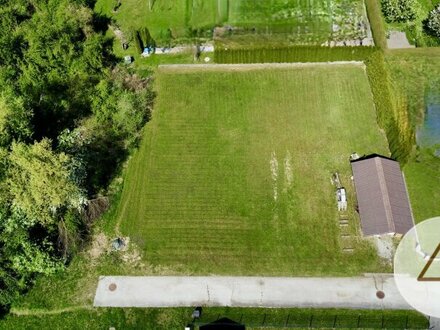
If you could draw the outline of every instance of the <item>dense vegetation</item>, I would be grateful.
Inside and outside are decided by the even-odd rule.
[[[87,235],[90,223],[100,211],[93,203],[104,194],[109,181],[129,148],[136,141],[138,132],[148,118],[152,95],[148,87],[148,80],[142,79],[116,66],[116,60],[111,53],[112,42],[104,36],[105,18],[94,15],[86,0],[24,0],[14,1],[0,0],[0,124],[0,306],[7,307],[24,290],[29,286],[38,274],[50,274],[62,269]]]

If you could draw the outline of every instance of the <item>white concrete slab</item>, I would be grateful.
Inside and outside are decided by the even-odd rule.
[[[99,280],[94,302],[94,306],[105,307],[155,307],[204,306],[266,307],[320,307],[374,309],[411,309],[397,289],[393,277],[389,276],[383,277],[325,278],[296,278],[274,277],[228,277],[210,276],[202,277],[198,276],[190,277],[166,276],[137,277],[133,276],[102,276]],[[385,293],[385,299],[376,298],[376,293],[379,289]],[[109,290],[112,283],[116,285],[114,291]]]
[[[395,31],[390,31],[389,36],[387,40],[387,45],[389,49],[398,49],[411,48],[415,48],[415,46],[410,44],[406,36],[405,32]]]

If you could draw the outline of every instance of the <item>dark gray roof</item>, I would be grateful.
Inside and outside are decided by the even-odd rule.
[[[362,230],[364,235],[379,235],[389,233],[393,233],[404,234],[412,228],[414,224],[412,213],[405,182],[398,162],[381,156],[374,156],[357,160],[352,162],[352,168],[358,203]]]

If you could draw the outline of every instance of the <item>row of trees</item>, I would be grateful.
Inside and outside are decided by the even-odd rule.
[[[90,199],[105,193],[106,187],[129,149],[138,139],[141,128],[148,119],[153,97],[148,78],[139,78],[119,66],[111,51],[112,40],[107,39],[101,29],[103,18],[96,16],[88,6],[88,0],[0,0],[0,113],[0,307],[7,308],[20,293],[28,288],[39,274],[49,274],[61,270],[80,245],[87,232],[88,226],[86,214]]]

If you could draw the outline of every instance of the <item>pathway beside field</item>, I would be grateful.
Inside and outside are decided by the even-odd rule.
[[[405,33],[404,32],[394,31],[390,31],[390,34],[387,40],[387,42],[388,48],[393,49],[414,48],[416,47],[412,45],[411,45],[408,40]]]
[[[372,276],[345,278],[297,278],[275,277],[230,277],[208,276],[204,277],[192,276],[153,276],[149,277],[123,276],[104,276],[100,277],[93,306],[102,307],[162,307],[207,306],[262,307],[305,307],[328,308],[383,309],[411,309],[399,292],[392,276],[370,275]],[[380,300],[380,290],[385,296]]]

